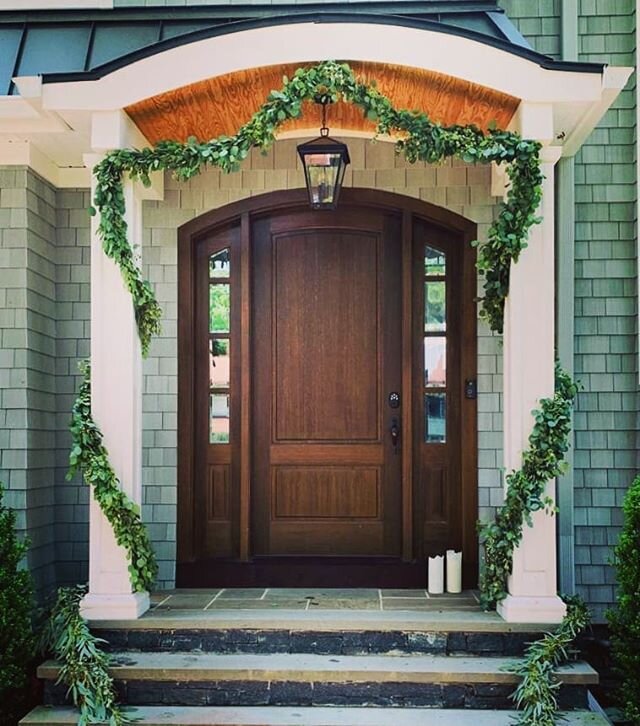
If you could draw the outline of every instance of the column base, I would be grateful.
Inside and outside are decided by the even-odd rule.
[[[93,594],[89,592],[82,600],[80,604],[80,615],[87,620],[129,620],[138,618],[150,608],[149,592],[142,592],[123,594]]]
[[[545,623],[561,623],[566,613],[566,605],[557,595],[536,597],[526,596],[516,596],[509,594],[502,602],[498,604],[497,612],[506,622],[538,624]]]

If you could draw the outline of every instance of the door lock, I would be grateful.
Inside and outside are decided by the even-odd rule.
[[[399,421],[397,417],[392,417],[390,429],[391,441],[394,450],[394,454],[398,454],[398,449],[400,434],[400,428]]]
[[[391,392],[388,397],[388,402],[391,409],[397,409],[400,405],[400,394],[397,392]]]

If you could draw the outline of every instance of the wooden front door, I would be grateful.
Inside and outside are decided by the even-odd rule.
[[[301,192],[274,193],[206,215],[182,228],[179,255],[179,391],[178,586],[422,586],[427,555],[462,548],[466,586],[474,585],[477,578],[476,409],[472,394],[475,381],[475,272],[470,241],[474,228],[459,217],[396,195],[346,189],[339,211],[311,213]]]
[[[401,331],[401,229],[397,216],[346,209],[328,215],[323,212],[278,215],[256,221],[253,226],[253,404],[252,550],[257,555],[399,556],[401,544],[401,471],[399,410],[388,407],[390,393],[402,398]]]

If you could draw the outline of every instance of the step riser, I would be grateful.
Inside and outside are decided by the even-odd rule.
[[[106,649],[117,651],[127,650],[149,652],[197,651],[226,654],[237,653],[252,653],[261,654],[276,653],[338,655],[350,655],[396,653],[413,654],[521,656],[529,643],[540,638],[542,633],[445,632],[361,631],[329,632],[231,629],[227,630],[94,630],[95,634],[107,642]]]
[[[202,682],[116,681],[120,702],[133,706],[325,706],[421,707],[453,709],[507,709],[514,708],[510,696],[514,689],[514,684],[421,684],[401,682],[363,683],[235,681]],[[587,708],[587,687],[580,685],[562,685],[558,695],[560,708],[570,710]],[[51,705],[66,704],[66,688],[49,680],[45,686],[45,703]]]

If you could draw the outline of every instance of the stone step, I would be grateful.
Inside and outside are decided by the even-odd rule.
[[[211,611],[155,611],[138,620],[126,621],[98,621],[92,623],[92,631],[107,642],[111,650],[167,651],[188,650],[222,653],[305,653],[341,655],[375,653],[491,654],[509,656],[522,654],[528,643],[539,638],[550,629],[548,625],[506,623],[495,613],[457,611],[439,612],[404,611],[384,612],[331,610],[307,612],[290,611],[254,612],[237,610]]]
[[[346,708],[226,707],[153,707],[127,708],[127,713],[141,726],[164,726],[171,724],[178,726],[388,726],[392,723],[396,726],[498,726],[513,726],[516,711],[474,710],[451,710],[415,708],[411,709],[397,708]],[[19,723],[28,726],[69,726],[77,723],[77,711],[67,707],[41,707],[35,709]],[[574,711],[560,713],[564,726],[608,726],[605,717],[586,711]]]
[[[309,705],[358,706],[362,705],[455,708],[509,708],[511,704],[509,697],[518,679],[510,670],[519,660],[514,658],[413,655],[328,656],[303,654],[221,655],[206,653],[112,653],[113,663],[111,668],[122,702],[129,705],[240,706],[304,706]],[[597,673],[586,663],[577,662],[559,668],[557,672],[562,685],[559,692],[559,702],[563,708],[582,708],[587,706],[587,687],[598,682]],[[53,685],[59,674],[59,664],[48,660],[38,670],[39,677],[46,680],[45,697],[47,703],[59,704],[64,702],[65,687]]]

